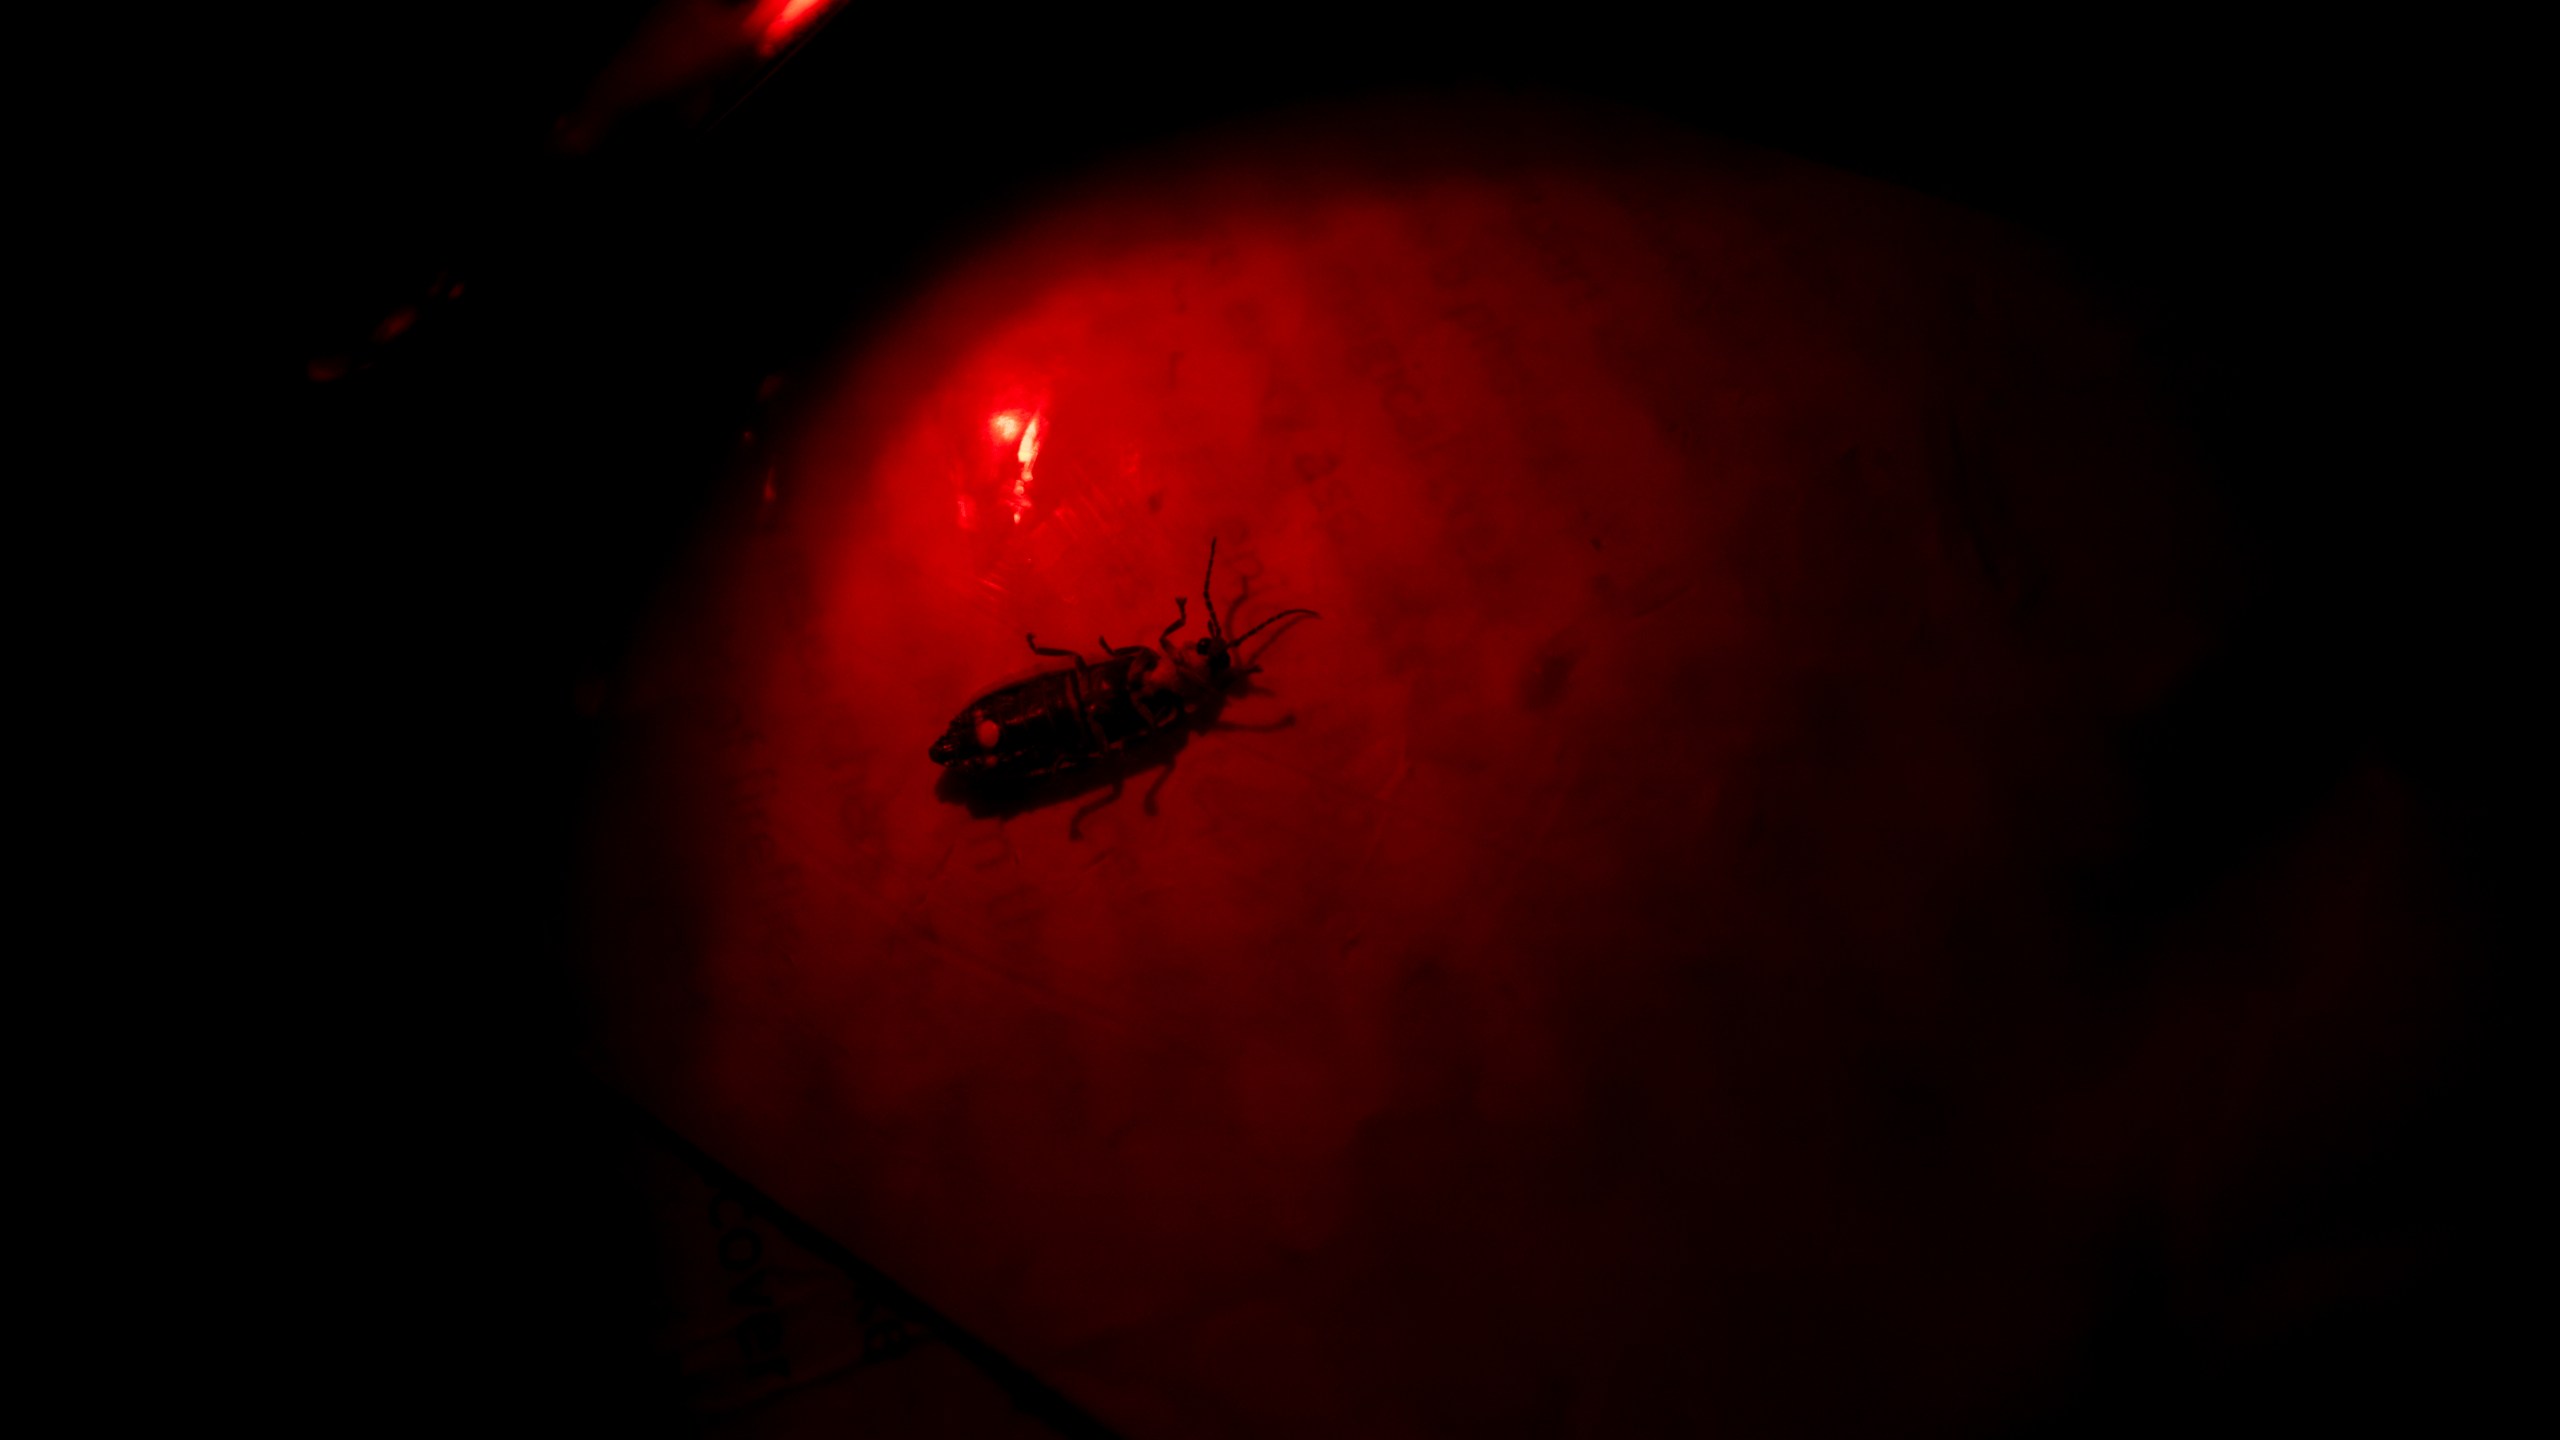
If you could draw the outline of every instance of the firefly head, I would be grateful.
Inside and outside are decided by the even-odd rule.
[[[1237,668],[1234,657],[1243,642],[1273,623],[1295,615],[1315,616],[1316,611],[1301,609],[1284,610],[1266,618],[1239,636],[1229,637],[1220,622],[1211,592],[1217,544],[1213,537],[1210,548],[1208,569],[1205,574],[1202,594],[1209,632],[1208,636],[1195,642],[1192,647],[1212,684],[1222,685],[1239,675],[1252,673],[1253,667]]]

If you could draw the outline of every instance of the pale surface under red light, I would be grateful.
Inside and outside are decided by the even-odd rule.
[[[2104,324],[2015,236],[1911,197],[1784,161],[1492,123],[1385,144],[1393,127],[1347,127],[1099,190],[965,263],[857,355],[813,425],[777,523],[720,528],[628,692],[626,768],[599,820],[595,923],[605,1068],[728,1163],[1129,1436],[1856,1432],[1862,1418],[1961,1432],[2046,1366],[2082,1304],[2076,1260],[2161,1164],[2160,1095],[2211,1082],[2217,1041],[2090,1003],[2071,967],[2096,942],[2055,895],[2119,814],[2110,738],[2195,663],[2214,621],[2192,484]],[[1036,665],[1022,637],[1150,637],[1198,594],[1209,539],[1233,629],[1292,605],[1324,616],[1274,633],[1257,688],[1181,751],[1151,813],[1140,773],[1117,802],[984,815],[940,792],[925,747],[971,697]],[[1839,1381],[1808,1389],[1779,1361],[1802,1351]],[[2365,955],[2393,931],[2380,920],[2324,954]],[[2263,1098],[2223,1112],[2240,1134],[2284,1103]]]

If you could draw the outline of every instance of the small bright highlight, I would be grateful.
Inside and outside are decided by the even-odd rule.
[[[1039,453],[1041,441],[1042,416],[1035,411],[1022,429],[1020,442],[1016,454],[1020,469],[1012,490],[1010,505],[1013,523],[1019,525],[1030,510],[1030,490],[1035,462]]]

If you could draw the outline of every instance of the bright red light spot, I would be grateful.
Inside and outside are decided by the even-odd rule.
[[[809,24],[830,8],[835,0],[763,0],[749,14],[745,22],[745,30],[755,40],[760,54],[769,57],[803,33]]]
[[[1023,524],[1031,509],[1031,489],[1035,465],[1043,444],[1044,418],[1037,402],[1029,406],[1012,406],[994,411],[987,419],[987,434],[996,449],[998,469],[996,487],[1013,525]],[[960,496],[959,521],[964,529],[976,529],[977,506],[967,494]]]
[[[1033,476],[1033,468],[1040,449],[1042,417],[1035,411],[1024,428],[1016,455],[1021,468],[1012,488],[1010,504],[1014,524],[1020,525],[1030,508],[1030,488]]]

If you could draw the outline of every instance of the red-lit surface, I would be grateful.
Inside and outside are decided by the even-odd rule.
[[[2121,840],[2126,780],[2109,747],[2195,661],[2215,621],[2213,530],[2115,338],[2032,252],[1982,221],[1812,168],[1487,112],[1441,127],[1379,118],[1224,146],[1104,186],[1018,225],[860,348],[766,482],[720,518],[613,708],[625,742],[597,827],[593,956],[604,1068],[718,1157],[1128,1435],[1823,1433],[1989,1423],[2049,1380],[2091,1299],[2090,1247],[2142,1206],[2205,1227],[2221,1176],[2364,1061],[2343,1019],[2387,1008],[2396,911],[2387,790],[2342,799],[2324,839],[2242,902],[2263,950],[2248,987],[2164,1000],[2073,907],[2073,879]],[[1258,684],[1158,773],[996,815],[945,799],[925,748],[967,700],[1036,666],[1022,642],[1148,641],[1197,587],[1211,536],[1236,629],[1289,605],[1324,615],[1273,634]],[[2287,1029],[2306,993],[2326,1020]]]
[[[761,0],[747,15],[744,27],[755,39],[760,55],[771,56],[798,38],[834,4],[836,0]]]
[[[591,150],[622,120],[643,107],[690,95],[697,107],[709,104],[711,87],[733,76],[751,60],[771,60],[809,36],[834,7],[836,0],[759,0],[742,14],[725,0],[662,0],[642,18],[633,36],[595,78],[576,107],[556,122],[552,142],[565,153],[578,154]]]

